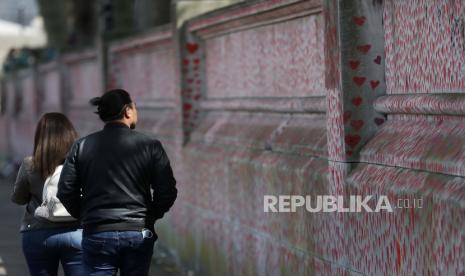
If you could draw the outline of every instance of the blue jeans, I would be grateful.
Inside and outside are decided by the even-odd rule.
[[[31,276],[56,276],[58,271],[58,267],[60,260],[66,276],[80,276],[84,275],[84,268],[82,262],[82,250],[81,246],[82,234],[82,229],[68,229],[47,229],[26,231],[22,233],[22,247]]]
[[[86,275],[91,276],[99,276],[116,275],[119,268],[122,276],[147,276],[149,271],[156,236],[152,232],[150,237],[144,237],[142,231],[107,231],[109,232],[86,233],[83,236],[83,257]]]

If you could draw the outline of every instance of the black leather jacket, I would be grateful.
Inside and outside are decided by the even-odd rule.
[[[74,144],[68,155],[64,165],[58,186],[57,196],[71,215],[81,220],[85,232],[136,230],[147,228],[153,231],[155,221],[163,216],[173,204],[177,196],[176,182],[167,156],[160,142],[145,135],[130,129],[126,125],[117,123],[107,123],[103,130],[80,139]]]

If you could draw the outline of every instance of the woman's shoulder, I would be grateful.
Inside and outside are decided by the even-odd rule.
[[[33,157],[31,156],[26,156],[25,158],[24,156],[23,163],[23,164],[32,165],[33,161]]]
[[[28,156],[24,157],[22,164],[26,170],[30,172],[33,171],[33,160],[32,156]]]
[[[27,177],[31,183],[39,182],[42,183],[43,181],[40,176],[38,172],[35,168],[33,158],[32,156],[26,156],[28,157],[24,157],[19,173]]]

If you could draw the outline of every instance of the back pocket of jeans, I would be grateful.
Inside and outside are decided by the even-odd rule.
[[[83,230],[79,229],[75,231],[73,231],[68,233],[69,237],[69,246],[70,246],[76,250],[82,251],[82,231]]]
[[[106,242],[104,239],[100,239],[92,237],[83,237],[82,240],[82,248],[85,250],[91,250],[91,251],[95,250],[99,250],[103,248],[105,246]]]
[[[151,237],[143,237],[142,233],[138,233],[138,235],[132,237],[128,240],[129,242],[129,246],[132,248],[137,250],[138,249],[145,251],[150,248],[153,247],[154,243],[155,240],[153,236]]]

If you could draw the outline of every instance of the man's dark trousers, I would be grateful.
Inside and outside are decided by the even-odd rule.
[[[154,243],[157,237],[153,235],[149,236],[143,235],[142,231],[105,231],[107,232],[88,233],[84,233],[82,243],[84,253],[83,257],[86,275],[93,276],[111,276],[116,275],[119,266],[121,276],[143,276],[148,275],[148,273],[153,252]]]

